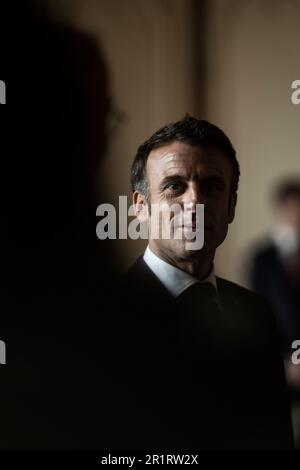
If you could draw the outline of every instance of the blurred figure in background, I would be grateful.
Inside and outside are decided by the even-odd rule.
[[[300,447],[299,437],[300,427],[299,411],[300,397],[300,365],[293,364],[291,360],[293,340],[300,340],[300,179],[286,179],[277,185],[274,195],[275,215],[275,222],[273,231],[268,238],[257,250],[253,258],[251,273],[251,280],[252,288],[266,297],[271,304],[277,318],[285,361],[287,379],[294,403],[294,410],[299,409],[294,413],[294,422],[297,443]]]

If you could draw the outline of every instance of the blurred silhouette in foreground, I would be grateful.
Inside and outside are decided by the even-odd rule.
[[[8,29],[1,29],[1,45],[7,45],[6,62],[2,55],[7,83],[8,103],[6,107],[9,125],[8,146],[2,154],[5,166],[2,170],[4,195],[1,222],[1,339],[7,343],[7,364],[0,371],[0,398],[4,409],[1,416],[0,448],[66,448],[105,447],[101,436],[109,434],[104,418],[103,407],[110,408],[104,391],[103,366],[107,357],[103,338],[107,338],[104,325],[112,311],[106,307],[107,289],[114,264],[110,246],[96,238],[96,206],[101,203],[101,185],[97,177],[99,161],[105,152],[107,138],[106,129],[109,98],[106,68],[94,39],[50,18],[43,4],[25,1],[2,6],[1,15],[3,25],[14,25]]]
[[[300,365],[293,364],[291,357],[293,352],[292,345],[293,341],[300,340],[300,179],[287,179],[278,184],[274,193],[275,217],[275,222],[273,231],[257,250],[253,258],[251,273],[251,282],[253,289],[262,294],[268,299],[272,306],[276,316],[282,343],[282,347],[285,360],[286,376],[294,403],[300,403]],[[297,425],[299,429],[295,433],[300,435],[300,418]]]

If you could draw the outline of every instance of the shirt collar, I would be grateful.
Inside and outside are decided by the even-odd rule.
[[[170,293],[173,297],[177,297],[190,286],[198,282],[210,282],[217,290],[217,284],[214,269],[214,267],[208,277],[202,281],[200,281],[196,278],[188,273],[170,264],[163,260],[155,254],[151,250],[148,245],[143,258],[145,262],[152,271]]]

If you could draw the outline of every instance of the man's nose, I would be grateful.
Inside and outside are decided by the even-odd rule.
[[[203,199],[199,185],[195,182],[194,182],[190,184],[189,185],[184,195],[183,200],[183,204],[189,204],[192,209],[196,209],[196,204],[200,204],[203,203]]]

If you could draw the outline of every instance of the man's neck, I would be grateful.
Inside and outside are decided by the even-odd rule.
[[[166,262],[188,273],[200,281],[206,279],[212,271],[213,267],[214,252],[212,253],[204,253],[202,252],[195,254],[195,257],[189,259],[187,258],[183,258],[173,257],[171,253],[167,253],[163,250],[149,243],[149,247],[154,254]]]

